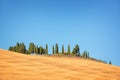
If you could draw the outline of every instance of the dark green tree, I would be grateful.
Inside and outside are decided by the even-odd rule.
[[[109,62],[110,66],[112,63],[110,60]]]
[[[48,45],[46,43],[46,49],[45,53],[47,56],[48,52]]]
[[[55,50],[54,49],[54,44],[52,47],[52,51],[53,55]]]
[[[70,55],[70,45],[68,45],[68,55]]]
[[[16,52],[20,52],[20,45],[17,41],[16,48]]]
[[[39,50],[39,54],[42,54],[42,47],[40,46]]]
[[[64,45],[62,45],[62,54],[64,54]]]
[[[14,52],[16,52],[16,46],[14,46],[13,49]]]
[[[35,48],[34,50],[35,46],[34,43],[31,43],[30,42],[28,51],[30,54],[35,52]]]
[[[55,48],[55,53],[58,54],[59,52],[58,43],[56,43]]]
[[[72,53],[75,54],[76,54],[76,52],[75,48],[73,48]]]
[[[82,55],[83,58],[89,58],[89,52],[85,50]]]
[[[25,47],[24,43],[20,43],[19,46],[19,52],[21,53],[25,53],[26,51],[26,45]]]
[[[44,49],[41,45],[39,49],[39,54],[45,54],[46,50],[47,49]]]
[[[9,51],[14,51],[14,47],[10,46],[9,49]]]
[[[76,44],[75,49],[74,47],[72,53],[75,54],[81,55],[80,54],[80,49],[78,44]]]
[[[35,53],[38,54],[39,53],[39,49],[37,44],[35,47]]]
[[[76,53],[79,53],[79,49],[80,51],[79,46],[77,43],[75,47]]]

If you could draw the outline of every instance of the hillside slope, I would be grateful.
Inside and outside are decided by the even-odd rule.
[[[120,80],[120,67],[110,65],[90,60],[79,59],[75,58],[61,57],[52,57],[42,56],[38,56],[32,55],[34,56],[12,52],[5,50],[0,49],[0,80]]]

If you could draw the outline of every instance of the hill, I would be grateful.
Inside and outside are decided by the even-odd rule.
[[[91,60],[83,59],[74,58],[64,57],[41,56],[33,55],[27,55],[18,53],[5,50],[0,49],[0,80],[120,80],[120,67],[106,64],[99,62]]]

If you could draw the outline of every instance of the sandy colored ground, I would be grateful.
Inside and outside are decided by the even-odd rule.
[[[120,67],[110,65],[101,63],[102,62],[98,62],[90,60],[79,59],[75,58],[61,57],[56,57],[38,56],[34,56],[17,53],[4,50],[1,50],[0,48],[0,80],[120,80]]]

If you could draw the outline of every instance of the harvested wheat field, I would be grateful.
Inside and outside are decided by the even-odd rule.
[[[120,67],[110,65],[99,62],[94,61],[90,60],[80,59],[76,58],[62,57],[54,57],[42,56],[28,55],[12,52],[5,50],[0,49],[0,80],[120,80]]]

